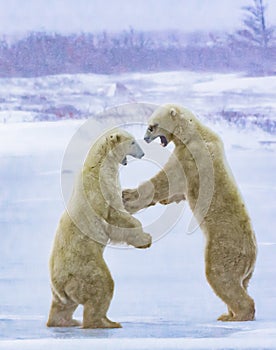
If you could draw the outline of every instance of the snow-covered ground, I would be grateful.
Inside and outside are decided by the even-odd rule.
[[[1,233],[0,256],[0,350],[19,349],[24,350],[56,348],[63,349],[186,349],[276,349],[276,271],[275,267],[276,245],[275,231],[276,193],[275,179],[276,167],[276,136],[257,129],[240,130],[225,123],[207,121],[224,139],[228,159],[246,202],[258,240],[259,252],[255,273],[250,285],[249,292],[255,300],[257,312],[256,321],[240,323],[217,323],[216,318],[226,310],[225,306],[215,295],[207,283],[204,273],[204,238],[199,230],[190,235],[186,233],[189,210],[185,205],[184,215],[167,235],[153,244],[149,250],[122,249],[107,247],[105,256],[115,281],[115,292],[109,313],[110,318],[123,324],[123,328],[114,330],[50,329],[45,326],[51,297],[48,274],[48,258],[57,223],[64,208],[60,183],[60,171],[64,152],[69,141],[83,121],[71,121],[28,123],[0,123],[0,223]],[[66,93],[66,89],[77,89],[79,81],[90,81],[91,90],[101,88],[102,77],[98,77],[99,84],[95,86],[95,76],[73,76],[59,88],[60,94],[48,83],[60,78],[51,77],[26,80],[23,85],[18,78],[15,85],[0,86],[1,94],[8,96],[20,94],[29,88],[32,92],[35,80],[47,90],[49,100],[61,99]],[[156,166],[141,160],[122,168],[121,178],[123,187],[133,185],[157,171]],[[164,86],[159,99],[156,89],[150,103],[169,102],[164,96],[169,78],[175,80],[175,86],[180,86],[185,80],[171,73],[164,73],[148,78],[152,82],[157,79],[158,86]],[[144,211],[138,215],[144,224],[157,215],[163,215],[164,207],[158,206]],[[211,94],[212,88],[203,74],[197,91],[194,84],[190,92],[199,91]],[[268,107],[275,111],[274,98],[264,98]],[[137,74],[137,86],[144,90],[142,78]],[[232,85],[222,85],[216,90],[232,89]],[[220,107],[209,102],[206,106],[208,110]],[[79,88],[82,106],[86,94]],[[142,131],[137,127],[137,136],[141,137]],[[195,103],[195,109],[200,110],[200,104]],[[15,108],[9,105],[11,116]],[[77,317],[81,317],[81,307],[77,312]],[[189,72],[186,82],[188,91],[189,81]],[[66,102],[75,105],[69,98]],[[272,77],[271,87],[275,82]]]
[[[78,118],[87,117],[103,111],[107,108],[123,103],[136,102],[145,102],[159,104],[170,101],[184,105],[203,117],[206,116],[213,119],[220,115],[231,117],[246,118],[246,123],[255,122],[257,117],[265,124],[267,119],[272,120],[276,123],[276,76],[262,77],[248,77],[241,73],[225,74],[216,74],[201,72],[173,71],[175,72],[147,73],[128,73],[117,75],[101,75],[89,74],[61,75],[32,78],[0,78],[0,122],[51,120],[66,118]]]

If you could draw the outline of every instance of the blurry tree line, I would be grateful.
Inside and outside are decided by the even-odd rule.
[[[141,32],[131,29],[116,34],[112,33],[88,33],[65,35],[54,33],[34,32],[19,40],[10,43],[5,39],[0,40],[0,77],[6,77],[21,76],[25,77],[67,73],[100,73],[105,74],[140,71],[186,70],[226,72],[233,71],[245,71],[252,75],[260,75],[275,74],[276,43],[273,28],[267,25],[265,15],[266,8],[262,0],[253,0],[252,6],[243,7],[244,15],[243,28],[231,35],[220,33],[193,33],[187,34],[179,32]]]

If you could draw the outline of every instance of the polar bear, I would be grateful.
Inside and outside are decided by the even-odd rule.
[[[124,208],[121,196],[121,190],[118,177],[119,164],[127,165],[126,155],[130,155],[137,158],[142,158],[144,154],[141,148],[132,136],[123,130],[114,129],[101,137],[91,148],[87,156],[82,170],[76,182],[72,196],[58,226],[50,259],[50,267],[52,298],[52,303],[47,324],[50,327],[68,327],[81,325],[71,317],[79,304],[83,305],[83,328],[118,328],[122,326],[118,323],[110,321],[106,315],[113,295],[114,283],[109,270],[103,258],[104,249],[108,241],[117,242],[124,242],[138,248],[148,248],[151,244],[151,236],[143,231],[141,223],[127,212]]]
[[[154,177],[137,188],[123,191],[123,198],[126,209],[132,213],[159,202],[165,204],[176,202],[187,199],[195,217],[206,237],[205,260],[207,280],[215,292],[228,306],[228,313],[221,315],[217,320],[226,321],[245,321],[254,319],[255,311],[254,301],[247,293],[248,284],[253,272],[257,253],[256,240],[245,205],[225,157],[222,141],[215,133],[204,125],[188,110],[173,104],[169,104],[158,108],[151,116],[144,140],[149,143],[159,136],[164,147],[173,140],[175,147],[172,155],[162,170]],[[177,162],[182,166],[182,173],[176,166]]]

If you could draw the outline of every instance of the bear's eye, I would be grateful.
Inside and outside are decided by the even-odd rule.
[[[132,140],[131,145],[134,145],[135,143],[135,141],[133,141]]]
[[[155,128],[156,129],[158,127],[158,123],[151,125],[149,125],[148,130],[149,132],[153,132]]]

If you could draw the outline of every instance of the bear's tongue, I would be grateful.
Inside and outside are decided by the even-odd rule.
[[[166,137],[162,135],[160,136],[161,144],[163,147],[166,147],[168,143]]]

